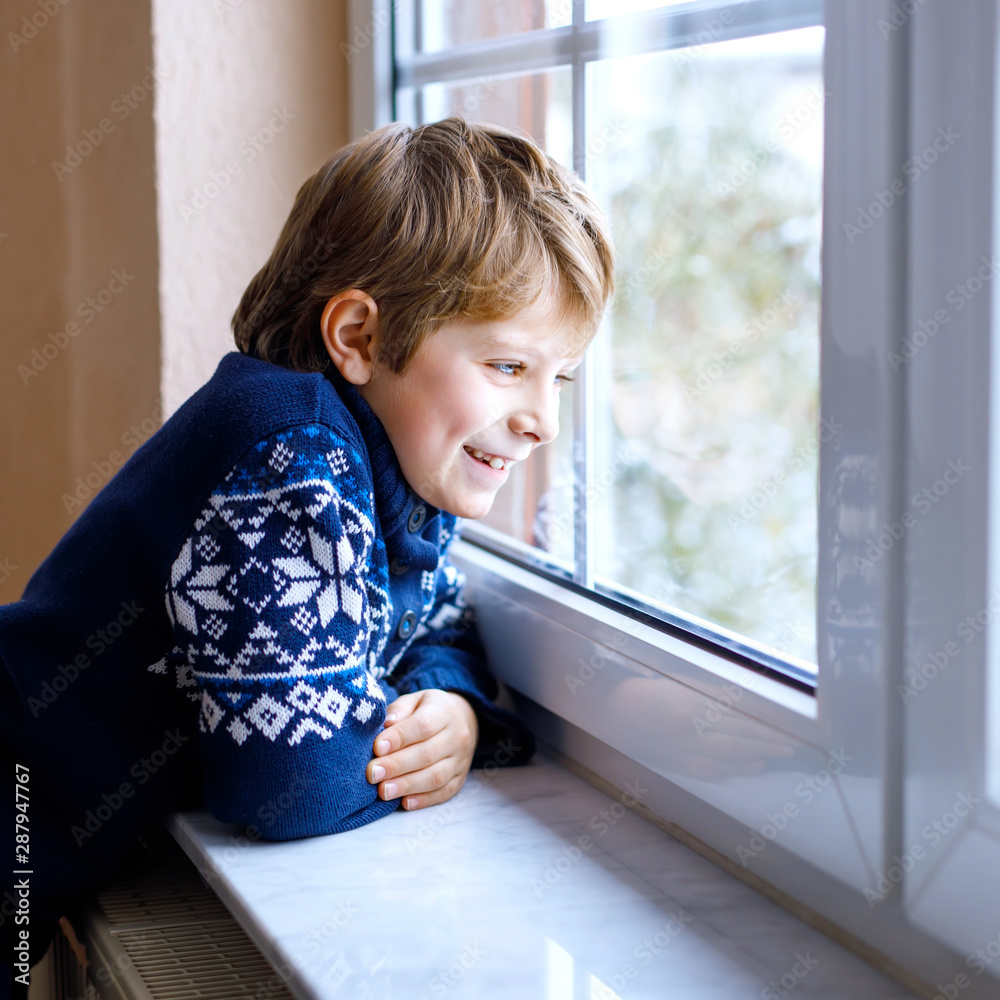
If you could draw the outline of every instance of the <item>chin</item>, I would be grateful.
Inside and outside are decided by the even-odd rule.
[[[463,519],[472,520],[480,519],[488,514],[492,508],[495,498],[495,494],[488,497],[462,500],[458,499],[453,502],[444,504],[443,508],[454,515]]]

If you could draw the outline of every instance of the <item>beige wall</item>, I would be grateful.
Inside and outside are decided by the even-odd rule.
[[[234,348],[229,322],[245,286],[266,260],[300,185],[332,151],[347,141],[347,65],[340,48],[346,26],[344,3],[325,0],[153,0],[153,29],[157,66],[164,70],[156,101],[158,178],[157,185],[161,253],[162,389],[168,414],[210,376],[221,355]]]
[[[152,430],[210,375],[221,355],[233,347],[228,323],[243,287],[268,254],[300,182],[346,137],[346,64],[340,48],[346,29],[344,3],[322,0],[156,0],[152,3],[70,0],[49,17],[36,0],[1,0],[0,7],[0,381],[0,604],[17,599],[32,572],[85,506],[88,474],[98,487]],[[67,154],[66,145],[78,146],[78,158]]]

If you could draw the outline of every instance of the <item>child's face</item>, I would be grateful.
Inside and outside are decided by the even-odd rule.
[[[428,503],[464,518],[481,518],[491,509],[497,489],[507,480],[511,465],[527,458],[533,449],[553,439],[557,433],[560,386],[583,357],[579,335],[560,317],[554,301],[545,295],[512,319],[487,321],[451,320],[427,338],[405,371],[400,376],[377,364],[368,383],[358,389],[384,425],[406,479],[415,492]]]

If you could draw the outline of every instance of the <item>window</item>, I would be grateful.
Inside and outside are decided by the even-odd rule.
[[[466,536],[606,596],[811,685],[815,677],[820,255],[824,105],[821,3],[680,5],[654,10],[642,3],[623,16],[596,2],[586,13],[571,3],[527,1],[480,5],[428,2],[398,7],[396,117],[416,124],[456,113],[525,131],[587,179],[612,222],[619,259],[619,288],[574,394],[564,394],[561,438],[516,471],[487,519],[466,529]]]
[[[927,981],[988,992],[1000,962],[965,963],[965,956],[1000,950],[994,918],[1000,867],[1000,577],[997,293],[998,27],[994,3],[955,8],[916,0],[748,0],[657,3],[653,0],[504,0],[492,3],[354,1],[355,22],[394,25],[354,64],[355,133],[394,117],[419,123],[451,112],[524,129],[586,177],[610,216],[620,256],[617,298],[564,412],[562,436],[500,498],[488,524],[467,525],[460,555],[496,671],[509,685],[556,718],[547,735],[610,780],[625,780],[632,766],[655,778],[655,810],[741,866],[805,903]]]

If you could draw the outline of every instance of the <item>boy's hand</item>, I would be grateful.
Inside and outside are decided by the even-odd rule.
[[[378,785],[378,794],[384,801],[402,797],[402,808],[412,810],[447,801],[462,787],[469,770],[478,739],[478,722],[471,706],[462,695],[435,689],[428,689],[411,694],[402,695],[387,707],[387,717],[384,730],[376,736],[374,743],[375,758],[367,764],[366,775],[368,782]]]

